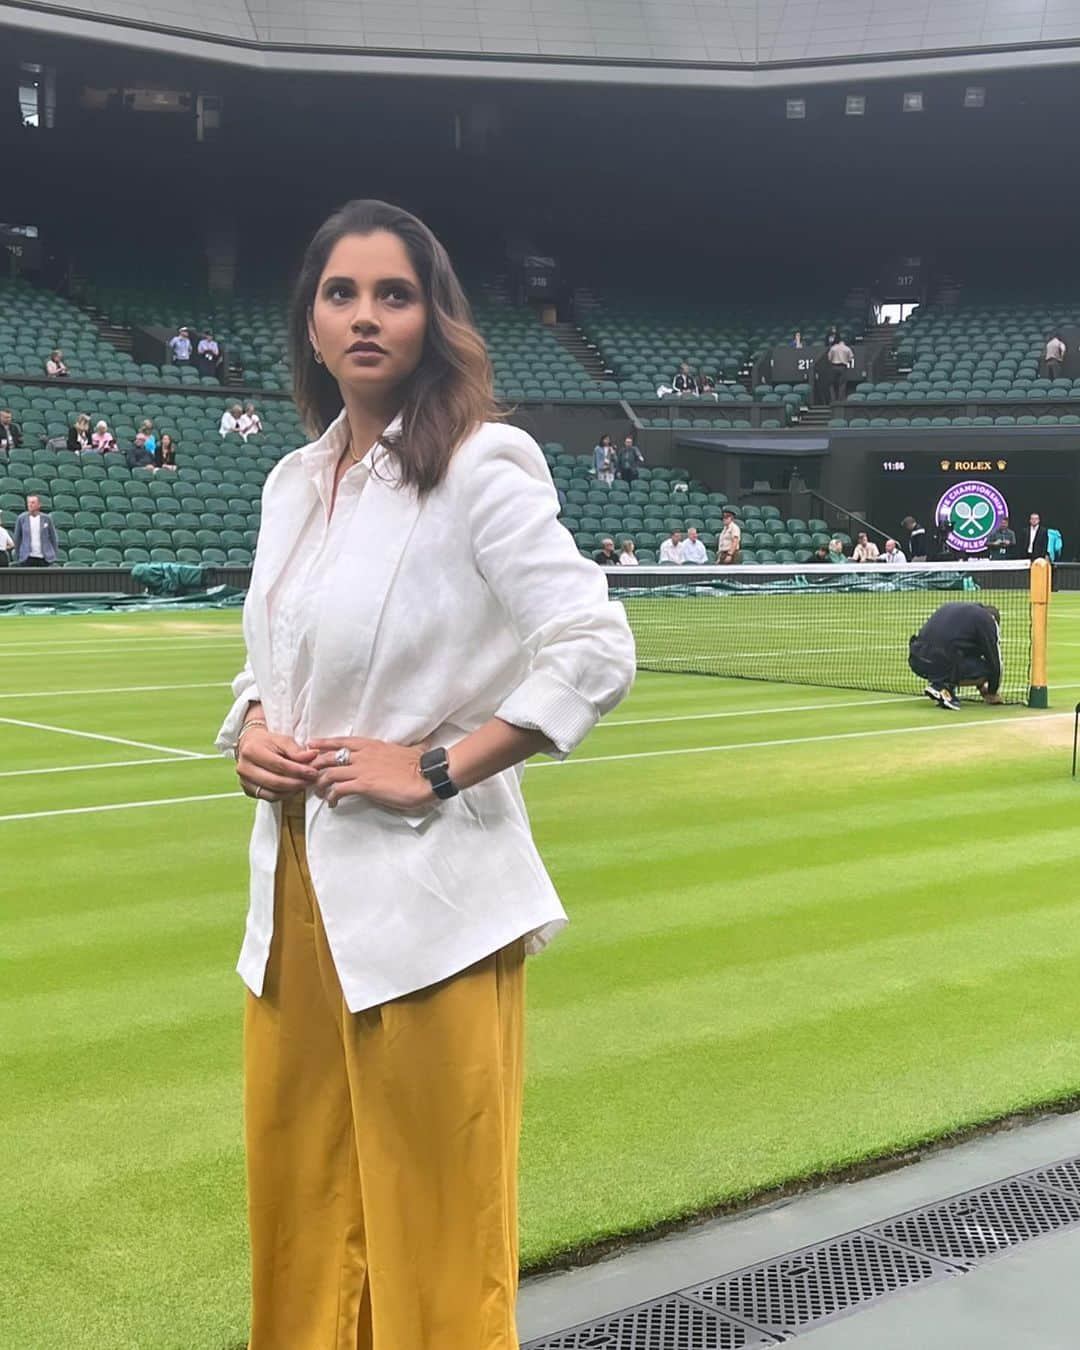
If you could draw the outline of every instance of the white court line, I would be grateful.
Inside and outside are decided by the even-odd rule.
[[[207,753],[183,757],[174,755],[136,760],[69,765],[4,771],[0,772],[0,779],[103,769],[125,768],[147,765],[173,764],[223,758],[217,754]]]
[[[0,724],[4,724],[68,735],[76,737],[160,752],[184,758],[202,758],[200,753],[174,747],[88,732],[36,722],[4,717],[0,717]]]
[[[64,816],[176,805],[188,803],[228,799],[245,796],[241,791],[132,802],[127,802],[76,808],[66,808],[34,812],[0,815],[0,823],[14,821],[35,819],[47,817]]]
[[[931,724],[873,730],[696,747],[605,755],[567,759],[566,764],[589,764],[694,754],[726,752],[908,734],[929,733],[935,734],[950,729],[986,728],[995,725],[986,718],[971,722],[945,722],[936,726]],[[1033,722],[1074,716],[1072,712],[1042,713],[1032,718],[1019,715],[1001,720],[997,725]],[[539,760],[529,766],[530,770],[558,766],[563,762],[551,760]]]
[[[579,758],[563,762],[540,760],[530,764],[529,768],[560,767],[635,759],[678,756],[690,754],[713,753],[886,736],[925,733],[935,734],[950,729],[954,730],[993,727],[994,723],[987,718],[976,721],[944,722],[937,726],[931,724],[878,730],[720,745]],[[41,811],[0,816],[1,822],[161,806],[234,798],[246,795],[240,791],[144,801]],[[1074,716],[1071,712],[1043,713],[1029,719],[1020,715],[1005,719],[997,725],[1033,722]]]
[[[167,655],[170,648],[188,647],[195,643],[203,643],[203,649],[209,646],[218,647],[244,646],[244,637],[238,634],[235,638],[226,639],[222,638],[206,639],[191,635],[183,638],[145,639],[136,642],[118,641],[105,637],[93,643],[69,644],[62,645],[42,644],[23,646],[5,643],[3,649],[5,653],[13,652],[22,655],[79,654],[89,651],[100,652],[132,651],[136,652],[165,647],[166,651],[158,651],[157,654]]]
[[[614,727],[662,724],[690,721],[794,712],[811,712],[831,709],[893,704],[910,696],[902,694],[895,694],[888,697],[801,705],[792,705],[668,716],[630,719],[602,719],[593,730]]]
[[[0,693],[0,699],[42,698],[53,697],[76,697],[84,695],[91,695],[171,691],[189,689],[230,688],[230,681],[209,682],[99,688],[85,688],[65,690],[57,690],[10,692]]]

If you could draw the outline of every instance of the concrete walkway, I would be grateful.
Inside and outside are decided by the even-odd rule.
[[[936,1153],[900,1170],[860,1182],[835,1185],[624,1250],[587,1267],[523,1280],[518,1309],[519,1334],[523,1343],[661,1296],[693,1284],[886,1219],[895,1215],[1080,1153],[1080,1115],[1043,1118]],[[1080,1229],[1036,1239],[960,1278],[915,1287],[795,1338],[809,1350],[1021,1350],[1078,1350],[1080,1340]]]

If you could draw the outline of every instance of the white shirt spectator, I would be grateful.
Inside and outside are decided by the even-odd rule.
[[[907,558],[903,551],[898,547],[891,551],[886,547],[885,551],[880,555],[879,560],[887,565],[903,565],[907,563]]]
[[[854,351],[841,339],[830,347],[827,354],[827,361],[834,365],[854,366]]]
[[[186,362],[190,360],[192,349],[190,337],[183,333],[179,333],[170,339],[168,344],[174,362]]]
[[[692,540],[688,538],[681,544],[682,561],[689,564],[702,565],[707,564],[708,556],[705,546],[699,539]]]
[[[624,551],[619,554],[618,564],[621,566],[639,566],[639,559],[635,553]]]
[[[258,413],[245,411],[237,421],[236,429],[245,441],[251,436],[260,434],[262,430],[262,424]]]
[[[14,541],[12,537],[4,527],[0,526],[0,552],[6,552],[10,553],[14,548]],[[634,564],[638,561],[633,558]]]
[[[661,564],[669,563],[681,565],[684,560],[682,543],[677,544],[670,538],[666,538],[661,545],[658,560]]]
[[[857,543],[852,554],[852,561],[856,563],[872,562],[878,560],[880,552],[876,544],[871,541],[864,543]]]
[[[29,515],[28,520],[30,535],[30,544],[29,557],[43,558],[42,543],[42,517],[39,513]]]
[[[231,432],[239,430],[242,419],[234,416],[230,409],[226,409],[222,416],[219,427],[219,435],[223,438]]]
[[[1045,359],[1061,361],[1064,357],[1066,352],[1066,346],[1062,340],[1057,337],[1053,337],[1047,342],[1045,350]]]

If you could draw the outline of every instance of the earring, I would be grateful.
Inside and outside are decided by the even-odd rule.
[[[313,345],[312,349],[315,362],[320,365],[324,364],[323,358],[320,352]]]

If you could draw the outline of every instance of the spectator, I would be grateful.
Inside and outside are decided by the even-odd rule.
[[[1044,356],[1048,378],[1052,381],[1056,380],[1061,373],[1063,360],[1067,349],[1065,344],[1061,339],[1059,335],[1055,334],[1047,341]]]
[[[829,564],[829,553],[827,547],[823,545],[817,548],[814,552],[812,561],[814,565],[825,565]]]
[[[723,527],[718,538],[717,563],[721,565],[731,565],[739,562],[741,549],[741,528],[732,510],[726,508],[722,513]]]
[[[175,471],[177,469],[175,444],[170,433],[163,433],[154,455],[155,468]]]
[[[636,554],[635,542],[631,539],[625,539],[622,546],[622,550],[619,556],[618,562],[620,566],[639,566],[639,560]]]
[[[2,513],[0,513],[0,568],[5,568],[9,566],[11,560],[10,556],[14,548],[14,541],[12,537],[2,525]]]
[[[658,560],[660,564],[670,564],[679,565],[683,564],[682,539],[681,529],[673,529],[669,538],[664,540],[660,548]]]
[[[252,436],[260,434],[263,430],[261,419],[253,402],[247,402],[239,419],[238,430],[245,442]]]
[[[684,361],[680,364],[679,372],[674,377],[672,387],[678,395],[695,395],[699,392],[698,385],[688,362]]]
[[[700,387],[700,392],[702,396],[711,395],[715,396],[715,384],[711,376],[703,374],[701,378]]]
[[[830,400],[835,403],[846,397],[846,388],[849,370],[853,368],[855,363],[854,352],[840,336],[830,345],[827,354],[830,377]]]
[[[708,556],[704,545],[698,537],[697,527],[689,526],[687,532],[687,537],[682,546],[682,562],[697,565],[705,565],[708,561]]]
[[[101,418],[95,426],[91,439],[93,448],[103,454],[117,450],[116,441],[105,420]]]
[[[1031,561],[1048,557],[1049,549],[1049,542],[1047,530],[1041,523],[1041,516],[1036,512],[1029,516],[1027,535],[1024,542],[1025,546],[1024,557]]]
[[[87,414],[81,413],[76,418],[67,435],[67,449],[74,453],[79,453],[92,448],[92,437],[90,427],[90,420]]]
[[[890,565],[901,565],[906,564],[907,558],[895,539],[886,539],[884,551],[879,557],[878,561]]]
[[[218,376],[221,355],[219,345],[214,338],[211,329],[205,329],[197,348],[197,367],[201,375],[208,376]]]
[[[929,555],[929,543],[926,530],[917,522],[915,518],[909,515],[901,521],[902,527],[908,531],[908,537],[907,558],[914,562],[927,562]]]
[[[645,456],[635,442],[632,433],[624,437],[623,445],[618,452],[618,474],[621,479],[631,485],[636,481],[640,469],[645,463]]]
[[[825,345],[829,348],[843,340],[837,325],[834,324],[829,327],[825,336]]]
[[[802,349],[804,344],[800,330],[796,330],[793,335],[791,342],[791,347],[795,349]]]
[[[56,562],[58,550],[57,534],[50,516],[42,512],[40,500],[36,494],[26,498],[27,510],[19,515],[16,522],[14,541],[15,562],[20,566],[44,567]]]
[[[142,421],[139,428],[139,434],[143,439],[142,443],[148,452],[153,455],[157,447],[157,436],[154,428],[152,419],[147,418]]]
[[[616,455],[610,435],[604,434],[600,438],[593,451],[595,476],[597,481],[610,485],[614,480],[616,461]]]
[[[147,448],[147,436],[141,429],[136,435],[133,443],[125,453],[125,460],[130,469],[155,467],[154,453]]]
[[[829,541],[827,548],[827,561],[831,564],[846,564],[848,560],[844,552],[843,542],[839,538],[834,538]]]
[[[222,438],[233,432],[238,432],[240,419],[243,413],[242,404],[235,403],[223,412],[219,427],[219,433]]]
[[[1003,516],[987,540],[987,550],[989,557],[993,560],[1008,560],[1011,556],[1016,544],[1016,535],[1009,525],[1009,520],[1007,516]]]
[[[866,532],[860,532],[857,536],[856,544],[852,554],[852,561],[856,563],[863,563],[874,562],[878,560],[880,552],[876,544],[870,541]]]
[[[186,326],[181,326],[175,336],[169,340],[168,347],[171,353],[171,360],[174,365],[182,366],[191,365],[192,347],[189,330]]]
[[[0,409],[0,451],[9,451],[22,445],[22,430],[13,420],[10,409]]]
[[[63,353],[61,349],[54,349],[45,363],[46,374],[51,378],[68,378],[69,372],[63,359]]]
[[[613,539],[609,537],[603,539],[601,549],[593,554],[594,561],[603,566],[618,566],[618,557],[616,553]]]

